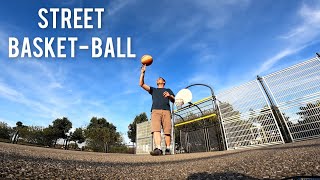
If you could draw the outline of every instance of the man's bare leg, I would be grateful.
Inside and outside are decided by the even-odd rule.
[[[165,136],[165,140],[166,148],[169,148],[171,144],[171,135],[170,134],[166,134]]]
[[[159,132],[154,132],[153,135],[154,141],[156,148],[161,149],[161,133]]]
[[[171,135],[170,134],[166,134],[165,136],[165,140],[166,146],[165,155],[171,155],[170,149],[171,141]]]

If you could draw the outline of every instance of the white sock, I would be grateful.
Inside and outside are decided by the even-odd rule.
[[[156,148],[161,149],[161,145],[156,145]]]
[[[170,149],[170,146],[167,146],[166,149]]]

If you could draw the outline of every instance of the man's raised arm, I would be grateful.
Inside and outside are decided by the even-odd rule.
[[[141,71],[139,84],[142,88],[149,92],[150,92],[150,86],[148,86],[148,85],[144,83],[144,76],[146,68],[146,65],[144,65],[141,67]]]

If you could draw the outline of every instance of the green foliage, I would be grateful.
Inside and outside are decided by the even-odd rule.
[[[116,128],[112,123],[106,122],[108,121],[104,118],[100,118],[94,117],[90,120],[90,122],[85,131],[85,134],[87,145],[90,148],[94,151],[103,152],[108,152],[109,147],[115,144],[120,143],[121,138],[120,133],[116,132]]]
[[[130,148],[124,145],[115,145],[117,146],[113,146],[111,147],[109,152],[112,153],[121,153],[134,154],[134,148],[130,147],[132,148]]]
[[[49,126],[49,127],[43,129],[43,135],[41,140],[41,144],[43,144],[43,145],[51,147],[55,145],[56,139],[58,135],[58,134],[57,130],[50,125]]]
[[[81,128],[76,128],[76,130],[68,136],[67,134],[72,127],[72,123],[65,117],[54,120],[52,124],[47,127],[31,126],[26,126],[20,121],[16,122],[16,127],[11,128],[5,123],[0,122],[0,139],[3,141],[10,141],[10,137],[14,135],[15,138],[18,139],[20,144],[29,144],[52,147],[55,146],[58,139],[62,138],[66,140],[75,142],[71,146],[75,149],[79,148],[77,143],[81,143],[87,140],[87,148],[95,151],[106,152],[118,152],[127,153],[132,150],[123,145],[122,142],[123,139],[121,134],[117,132],[117,128],[111,123],[107,122],[107,120],[103,118],[99,118],[93,117],[88,125],[85,130]]]
[[[42,142],[43,136],[43,127],[35,126],[26,126],[23,128],[21,128],[20,133],[21,138],[25,141],[32,144],[37,144],[41,145],[44,143]]]
[[[16,127],[22,127],[23,125],[24,124],[20,121],[19,120],[16,124]]]
[[[314,123],[318,121],[319,121],[319,116],[316,115],[320,114],[320,101],[318,101],[314,103],[308,103],[304,106],[299,107],[300,111],[296,113],[298,114],[302,120],[299,120],[298,123],[303,124],[310,123]]]
[[[83,143],[85,140],[84,133],[82,128],[76,128],[76,130],[72,133],[70,137],[70,141],[74,141],[76,143]]]
[[[62,138],[65,139],[67,137],[66,132],[67,134],[72,127],[72,124],[68,118],[64,117],[62,118],[58,118],[55,120],[53,122],[52,128],[54,128],[57,133],[56,135],[57,135],[56,139]]]
[[[20,138],[26,138],[27,137],[29,132],[28,133],[29,129],[28,131],[28,126],[23,125],[21,126],[17,126],[16,129],[18,132]]]
[[[52,147],[55,144],[58,134],[57,130],[50,126],[46,128],[37,126],[24,126],[24,127],[19,129],[19,135],[21,139],[19,141],[26,143],[31,144],[46,146]]]
[[[1,139],[10,140],[10,133],[11,135],[13,131],[12,128],[11,128],[7,125],[8,124],[4,122],[0,122],[0,137]]]
[[[24,124],[20,121],[19,120],[16,124],[16,127],[13,128],[14,131],[13,136],[13,143],[17,143],[19,138],[20,137],[24,135],[25,135],[27,126],[23,125]]]
[[[132,141],[131,142],[135,143],[136,141],[136,125],[143,122],[148,121],[148,120],[147,116],[145,112],[144,112],[140,114],[135,117],[134,121],[130,124],[129,125],[128,127],[129,129],[127,133],[128,134],[128,138]]]

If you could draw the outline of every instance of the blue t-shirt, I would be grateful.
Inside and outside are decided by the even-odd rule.
[[[173,95],[174,97],[174,93],[170,90],[172,89],[162,88],[158,88],[150,87],[150,91],[149,92],[152,96],[152,105],[151,112],[153,109],[162,110],[170,110],[170,102],[168,97],[164,97],[163,94],[166,90],[170,95]]]

